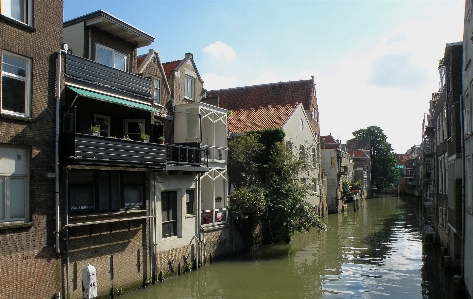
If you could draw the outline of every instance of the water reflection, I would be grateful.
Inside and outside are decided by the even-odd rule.
[[[170,279],[147,288],[121,297],[138,299],[145,298],[314,298],[384,298],[388,296],[392,298],[454,298],[449,281],[443,277],[449,277],[435,256],[437,248],[428,244],[423,247],[421,233],[419,228],[420,218],[416,198],[381,197],[365,201],[363,207],[356,212],[349,208],[346,213],[326,217],[330,230],[326,232],[313,231],[297,235],[289,245],[272,246],[228,261],[215,263],[177,278]]]

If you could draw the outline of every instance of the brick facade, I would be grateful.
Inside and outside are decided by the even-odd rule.
[[[28,148],[29,168],[29,209],[26,221],[0,222],[0,298],[52,298],[60,289],[60,269],[54,243],[55,203],[54,178],[47,178],[47,173],[54,173],[55,141],[55,108],[56,64],[57,54],[62,42],[62,30],[63,0],[46,0],[34,2],[32,27],[20,23],[0,15],[0,50],[30,58],[32,62],[31,99],[30,117],[17,117],[0,113],[0,147]]]

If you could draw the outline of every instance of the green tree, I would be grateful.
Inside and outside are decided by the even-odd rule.
[[[399,175],[396,169],[396,157],[390,143],[387,142],[387,138],[382,129],[376,126],[370,126],[365,129],[360,129],[352,133],[356,141],[357,140],[369,140],[371,148],[371,175],[372,185],[375,185],[379,189],[391,188],[393,186],[393,182],[397,179]]]
[[[263,226],[264,230],[267,234],[266,239],[268,243],[287,241],[295,231],[307,230],[311,227],[317,227],[321,229],[326,229],[325,224],[319,219],[315,207],[308,203],[306,199],[309,193],[306,185],[300,183],[298,179],[299,173],[308,167],[310,162],[294,156],[283,140],[285,133],[281,130],[267,130],[251,133],[241,136],[229,142],[230,157],[229,168],[232,179],[236,176],[243,178],[232,195],[230,209],[234,219],[238,219],[237,225],[241,228],[253,228],[260,222]]]

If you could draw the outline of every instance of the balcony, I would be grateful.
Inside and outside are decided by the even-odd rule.
[[[348,167],[346,166],[339,166],[338,170],[338,174],[340,175],[344,175],[348,174]]]
[[[209,146],[208,147],[204,147],[208,150],[209,160],[215,162],[221,162],[226,163],[226,162],[228,158],[228,149],[223,147]]]
[[[129,167],[164,169],[166,162],[166,145],[162,145],[114,138],[103,137],[77,133],[64,133],[62,142],[63,148],[62,156],[68,165],[83,165]]]
[[[77,56],[71,54],[67,54],[65,60],[65,71],[66,81],[69,83],[75,83],[86,87],[108,91],[114,94],[141,100],[147,103],[149,103],[151,99],[151,80],[139,76],[97,63],[93,61]]]
[[[190,166],[195,166],[197,167],[204,166],[208,169],[208,153],[207,149],[200,148],[199,143],[193,144],[186,144],[188,145],[180,144],[171,144],[167,145],[167,162],[166,160],[167,165],[176,165],[183,166],[181,165]]]

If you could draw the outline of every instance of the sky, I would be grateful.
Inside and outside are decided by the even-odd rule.
[[[305,80],[315,77],[321,135],[330,135],[344,143],[353,137],[352,132],[375,125],[382,129],[395,153],[404,153],[413,146],[422,143],[422,122],[433,93],[439,90],[438,60],[443,57],[446,44],[462,41],[463,33],[464,0],[281,0],[64,0],[64,17],[65,21],[99,10],[105,11],[154,37],[155,41],[148,47],[139,48],[139,54],[147,53],[150,48],[158,51],[163,63],[183,59],[186,53],[192,53],[199,73],[207,90],[223,89],[271,83]]]

